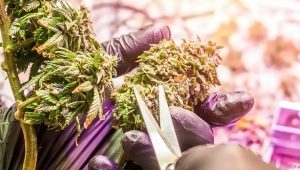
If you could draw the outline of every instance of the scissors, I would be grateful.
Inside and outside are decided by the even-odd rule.
[[[159,107],[160,127],[158,124],[142,97],[139,91],[138,86],[133,87],[134,93],[136,97],[139,109],[146,127],[148,133],[153,146],[160,170],[174,170],[174,165],[177,159],[181,156],[181,152],[176,134],[170,113],[164,89],[162,85],[158,85],[159,97]]]

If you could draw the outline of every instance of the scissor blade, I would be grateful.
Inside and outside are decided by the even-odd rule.
[[[159,102],[160,120],[160,128],[163,134],[166,138],[171,146],[173,150],[177,156],[181,156],[181,152],[177,137],[172,120],[169,109],[165,93],[163,86],[159,85]]]
[[[164,140],[161,132],[159,127],[157,123],[146,104],[143,100],[137,88],[138,87],[133,87],[134,91],[142,117],[146,126],[147,130],[155,152],[157,160],[161,170],[165,170],[168,165],[175,162],[176,159],[178,158],[177,155],[173,154],[171,150],[170,151],[170,146],[167,145]]]

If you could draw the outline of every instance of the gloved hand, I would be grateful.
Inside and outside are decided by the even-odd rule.
[[[252,108],[254,101],[251,95],[245,92],[239,91],[233,92],[221,92],[212,94],[202,103],[195,107],[195,113],[179,107],[170,106],[170,112],[181,150],[185,151],[190,148],[200,145],[213,143],[213,135],[211,127],[230,124],[236,121],[248,112]],[[122,146],[128,159],[132,160],[142,167],[145,170],[154,170],[158,169],[158,166],[152,145],[150,139],[146,133],[144,132],[134,130],[125,133],[122,139]],[[106,167],[106,170],[115,170],[117,166],[113,161],[100,155],[94,157],[89,164],[89,169],[94,170],[99,169],[99,167]]]
[[[198,105],[195,113],[179,107],[170,107],[170,112],[181,150],[181,151],[185,151],[190,148],[199,145],[208,144],[212,144],[214,139],[211,127],[231,124],[239,119],[251,109],[254,103],[254,101],[251,95],[245,92],[237,91],[233,92],[223,92],[215,93],[208,97],[203,103]],[[122,146],[127,156],[143,167],[144,170],[157,169],[157,162],[155,161],[155,156],[148,135],[143,132],[132,131],[125,133],[125,134],[122,140]],[[151,159],[147,159],[151,157]],[[141,156],[146,155],[148,156]]]
[[[236,121],[249,111],[252,107],[254,103],[253,97],[249,94],[243,91],[236,91],[232,92],[220,92],[211,94],[204,102],[195,107],[195,113],[178,107],[170,107],[170,111],[181,150],[184,151],[195,146],[209,143],[213,143],[213,135],[211,127],[228,125]],[[122,146],[126,154],[128,159],[133,161],[143,167],[144,170],[154,170],[158,167],[152,146],[149,137],[145,132],[137,131],[130,131],[125,133],[122,140]],[[98,169],[114,170],[119,166],[110,159],[101,155],[91,158],[89,165],[89,169],[97,170]]]
[[[137,66],[136,60],[138,56],[149,49],[151,44],[155,44],[159,43],[162,39],[170,39],[171,35],[169,27],[165,26],[160,26],[150,25],[139,30],[135,32],[130,33],[103,43],[101,44],[104,49],[108,54],[115,55],[118,57],[119,61],[117,65],[117,72],[119,76],[128,72]]]
[[[175,165],[175,170],[234,170],[280,170],[273,166],[264,162],[252,152],[246,149],[239,145],[235,144],[220,144],[222,145],[208,146],[200,146],[194,147],[184,152],[182,156],[178,159]]]
[[[112,113],[113,105],[106,102],[104,105],[104,112],[107,120],[102,121],[96,120],[90,125],[88,129],[83,129],[79,141],[79,146],[75,146],[76,134],[76,128],[74,123],[62,131],[58,131],[50,130],[46,127],[42,125],[36,127],[38,142],[38,156],[37,169],[81,169],[86,167],[88,162],[94,154],[103,154],[108,148],[103,147],[112,134]],[[150,48],[150,44],[154,44],[158,43],[163,39],[170,39],[170,31],[168,27],[164,26],[155,26],[151,25],[134,32],[130,33],[103,43],[102,46],[109,54],[118,56],[119,61],[117,67],[118,76],[124,74],[129,71],[137,65],[135,61],[139,55]],[[0,169],[21,169],[24,155],[24,145],[22,132],[18,121],[14,117],[14,106],[7,111],[0,113]]]

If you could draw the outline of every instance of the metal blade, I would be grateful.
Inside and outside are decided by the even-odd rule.
[[[164,89],[162,85],[159,85],[159,102],[160,120],[160,128],[165,137],[168,141],[170,145],[171,145],[177,156],[181,156],[181,150],[178,141],[177,137],[172,120],[169,109],[165,93]]]
[[[156,156],[159,165],[161,170],[165,170],[170,164],[173,164],[178,157],[170,150],[170,146],[169,146],[163,141],[167,139],[163,139],[163,136],[157,123],[146,104],[142,98],[137,88],[138,87],[133,87],[134,91],[142,117],[146,126],[148,134],[151,140]]]

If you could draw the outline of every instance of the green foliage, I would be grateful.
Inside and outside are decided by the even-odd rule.
[[[43,123],[53,128],[63,129],[71,123],[76,121],[78,131],[80,131],[80,115],[87,116],[83,126],[87,128],[98,115],[103,120],[102,109],[102,105],[104,98],[104,93],[106,88],[112,90],[112,76],[116,74],[115,68],[116,62],[116,58],[106,54],[95,39],[88,10],[84,7],[77,9],[73,8],[66,2],[54,0],[5,0],[7,12],[10,16],[12,21],[9,33],[11,45],[9,49],[13,56],[19,72],[25,71],[30,69],[30,78],[22,87],[18,93],[22,93],[26,90],[30,92],[25,101],[20,102],[19,112],[24,113],[24,121],[30,124],[38,124]]]
[[[8,9],[10,9],[12,14],[12,23],[9,34],[13,44],[14,55],[16,58],[18,67],[19,71],[25,71],[25,68],[28,68],[30,64],[34,62],[42,64],[43,58],[50,58],[55,57],[54,51],[58,47],[63,47],[75,52],[77,51],[92,52],[101,48],[94,38],[94,34],[92,28],[89,13],[87,9],[83,7],[78,10],[71,7],[68,3],[54,0],[52,1],[42,0],[38,1],[34,0],[30,1],[12,1],[14,0],[8,2]]]
[[[3,66],[8,75],[15,97],[18,101],[15,116],[20,122],[24,136],[25,151],[23,165],[23,169],[35,169],[37,160],[37,139],[32,124],[39,124],[43,123],[52,128],[59,129],[63,129],[71,123],[75,121],[77,130],[77,137],[79,137],[82,123],[83,123],[86,129],[98,115],[103,120],[102,109],[105,88],[113,89],[111,80],[115,72],[116,59],[106,54],[94,38],[94,34],[92,28],[88,10],[83,7],[78,10],[71,7],[68,3],[55,0],[5,0],[1,2],[1,30],[2,34],[5,59]],[[18,72],[30,70],[30,76],[28,82],[22,85],[21,90],[18,76]],[[86,117],[85,122],[79,122]],[[24,91],[29,92],[25,97]]]
[[[138,57],[139,66],[136,73],[134,75],[125,77],[125,82],[122,87],[114,92],[113,96],[116,101],[116,107],[115,114],[116,126],[122,127],[125,130],[140,129],[144,126],[140,116],[137,112],[137,106],[135,97],[132,89],[133,85],[137,85],[148,106],[154,115],[154,116],[158,121],[158,114],[157,85],[163,85],[165,89],[168,101],[170,105],[177,106],[192,110],[195,105],[205,99],[209,93],[209,88],[214,85],[219,85],[220,83],[218,79],[216,69],[221,59],[218,54],[218,50],[220,47],[211,42],[203,45],[199,39],[194,41],[183,40],[180,46],[178,46],[172,41],[163,41],[157,45],[152,45],[151,49]]]
[[[112,91],[112,76],[116,73],[114,68],[116,61],[113,57],[106,54],[102,51],[96,51],[92,53],[73,52],[64,48],[58,48],[56,52],[54,53],[56,57],[52,60],[45,61],[46,66],[34,77],[24,85],[20,92],[32,86],[34,87],[34,93],[30,97],[36,97],[39,99],[24,108],[22,108],[25,113],[25,121],[32,124],[39,123],[44,123],[50,127],[63,129],[76,119],[81,114],[86,114],[87,116],[84,125],[86,129],[94,119],[98,116],[102,118],[102,105],[104,97],[104,89],[108,88]],[[103,72],[105,74],[98,74]]]

